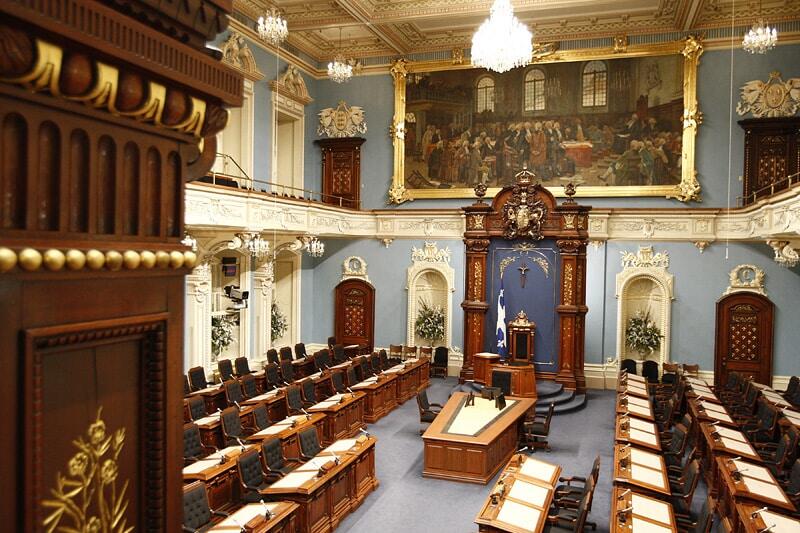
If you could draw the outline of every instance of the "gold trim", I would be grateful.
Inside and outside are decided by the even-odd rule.
[[[16,265],[22,270],[29,272],[44,270],[55,272],[64,270],[79,271],[85,268],[92,270],[106,269],[112,271],[160,268],[178,269],[182,268],[193,269],[197,263],[197,253],[190,251],[174,250],[169,252],[161,251],[156,252],[127,250],[123,252],[112,250],[104,252],[94,249],[83,251],[75,249],[66,250],[48,249],[43,252],[32,248],[24,248],[16,251],[6,247],[0,247],[0,273],[12,271]]]
[[[684,56],[684,99],[681,183],[677,185],[635,186],[582,186],[578,188],[577,197],[625,197],[658,196],[677,199],[683,202],[700,201],[701,188],[695,167],[695,148],[697,129],[702,122],[697,99],[697,68],[704,49],[700,37],[690,36],[684,40],[650,45],[629,46],[621,53],[618,47],[558,51],[535,62],[540,63],[557,63],[606,59],[630,58],[676,54]],[[404,184],[405,178],[404,159],[405,155],[404,122],[406,111],[406,78],[409,73],[472,69],[476,68],[469,62],[454,65],[450,60],[424,61],[411,63],[403,59],[397,59],[389,69],[394,81],[395,106],[392,127],[396,133],[393,137],[394,155],[394,173],[388,195],[388,204],[398,204],[415,199],[474,198],[473,188],[432,189],[407,189]],[[557,197],[564,197],[563,186],[547,186],[547,190]],[[487,197],[493,197],[502,189],[496,186],[487,190]]]

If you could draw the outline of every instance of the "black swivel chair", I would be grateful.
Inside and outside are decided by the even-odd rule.
[[[298,359],[302,359],[306,357],[307,357],[307,355],[306,348],[304,343],[297,343],[294,347],[295,358]]]
[[[336,344],[336,341],[334,336],[329,336],[327,341],[328,345],[328,347],[332,349]]]
[[[506,396],[511,396],[511,373],[503,370],[498,370],[494,369],[496,370],[492,370],[491,379],[491,386],[500,389],[502,393]]]
[[[710,496],[708,496],[701,509],[698,515],[693,519],[689,516],[677,514],[675,517],[679,530],[689,533],[709,533],[712,529],[716,504],[716,500]]]
[[[314,355],[314,359],[315,365],[318,371],[323,370],[332,366],[330,352],[326,349],[317,351]]]
[[[300,458],[304,460],[310,460],[322,451],[320,444],[316,427],[312,426],[301,431],[299,435],[300,453]]]
[[[291,360],[282,360],[280,364],[280,371],[283,382],[287,384],[291,384],[294,380],[294,369],[293,364]]]
[[[371,366],[369,365],[366,357],[361,357],[358,362],[358,371],[359,377],[363,380],[374,375],[374,373]]]
[[[241,385],[238,381],[234,380],[224,382],[224,388],[227,401],[229,406],[235,405],[240,407],[245,398]]]
[[[599,476],[600,466],[600,456],[598,455],[595,459],[591,470],[589,476],[585,477],[580,476],[560,477],[559,482],[564,484],[556,486],[554,496],[555,500],[563,500],[565,503],[561,507],[572,505],[573,507],[577,506],[588,490],[588,481],[593,479],[595,486]]]
[[[207,416],[207,413],[204,399],[199,396],[196,396],[185,399],[188,405],[189,414],[192,421],[197,420],[206,416]]]
[[[209,530],[213,525],[213,521],[214,517],[229,517],[227,513],[215,511],[210,508],[206,486],[201,480],[183,486],[183,522],[182,531],[188,533],[200,533]]]
[[[253,430],[256,432],[260,431],[272,425],[266,405],[263,403],[258,403],[254,408],[252,412],[253,420]]]
[[[355,369],[352,365],[347,368],[347,386],[352,387],[358,383],[360,383]]]
[[[278,355],[278,353],[274,348],[270,348],[267,352],[267,357],[268,363],[279,365],[280,363],[280,359]]]
[[[300,386],[294,385],[290,385],[286,390],[287,412],[291,415],[295,415],[302,414],[303,410],[303,403]]]
[[[443,407],[440,403],[430,403],[427,394],[427,389],[424,389],[417,394],[417,402],[420,415],[420,424],[428,424],[432,423]],[[424,432],[424,426],[420,428],[419,433],[421,436]]]
[[[256,379],[252,374],[244,374],[239,380],[244,394],[246,398],[253,398],[258,396],[258,391]]]
[[[624,359],[621,363],[621,370],[626,372],[630,374],[637,374],[637,368],[636,361],[632,359]]]
[[[241,503],[256,503],[263,500],[262,491],[270,485],[266,475],[263,470],[258,450],[251,449],[239,455],[236,460],[241,492]]]
[[[265,390],[269,391],[277,388],[283,385],[278,369],[278,366],[273,363],[265,365]]]
[[[438,376],[444,379],[447,377],[449,352],[447,347],[440,346],[435,348],[433,360],[430,365],[430,374],[432,378]]]
[[[344,350],[344,345],[340,344],[336,344],[332,346],[333,354],[333,359],[335,364],[340,364],[346,361],[347,357]]]
[[[184,397],[188,396],[191,392],[191,389],[187,375],[183,375],[184,388],[184,392],[183,390]]]
[[[216,451],[214,447],[208,446],[202,443],[199,428],[196,424],[192,423],[184,424],[183,435],[183,450],[184,464],[189,464],[198,460]]]
[[[246,437],[245,430],[241,422],[239,409],[235,407],[228,407],[222,411],[220,416],[221,422],[221,427],[226,446],[230,446],[238,444],[238,442]]]
[[[235,371],[238,376],[242,376],[253,373],[249,367],[249,360],[245,357],[239,357],[234,360]]]
[[[375,375],[379,374],[382,372],[380,356],[378,353],[373,353],[369,360],[372,372]]]
[[[292,349],[288,346],[284,346],[286,347],[281,347],[279,351],[280,360],[283,361],[290,361],[293,359],[292,354]]]
[[[522,444],[529,447],[533,450],[540,448],[544,448],[548,453],[551,449],[548,440],[550,425],[554,411],[555,404],[551,402],[546,414],[536,414],[532,420],[523,423],[522,432]]]
[[[344,382],[343,375],[343,371],[333,371],[331,375],[332,383],[333,387],[337,393],[342,393],[346,392],[346,388]]]
[[[221,378],[223,382],[230,380],[233,376],[233,367],[232,363],[230,359],[220,359],[217,364],[219,373]]]
[[[305,379],[301,384],[303,400],[303,406],[307,408],[312,406],[316,404],[317,402],[314,379]]]
[[[800,460],[796,460],[793,465],[786,479],[781,481],[784,491],[791,501],[796,507],[800,504]]]
[[[211,384],[207,381],[204,368],[199,366],[189,369],[188,374],[192,392],[193,391],[201,390],[206,388]]]
[[[656,361],[650,360],[645,360],[642,365],[642,376],[646,379],[648,383],[655,384],[659,383],[659,365]]]
[[[382,370],[386,370],[390,368],[392,366],[389,360],[387,353],[385,349],[381,349],[379,352],[380,363]]]
[[[294,467],[290,462],[295,463],[299,462],[299,458],[288,459],[284,457],[280,439],[275,438],[263,440],[261,447],[261,452],[263,461],[263,465],[267,473],[267,478],[272,482],[276,481],[292,471]]]

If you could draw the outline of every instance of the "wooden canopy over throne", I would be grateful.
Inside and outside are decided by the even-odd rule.
[[[553,195],[538,183],[533,173],[524,170],[516,175],[516,184],[504,188],[495,196],[491,204],[484,203],[485,187],[476,187],[477,202],[462,209],[467,219],[464,240],[466,247],[466,262],[465,299],[462,304],[465,313],[464,328],[464,360],[460,377],[461,381],[473,379],[473,354],[484,351],[486,313],[492,304],[487,299],[489,288],[487,282],[487,257],[492,239],[538,241],[547,237],[555,241],[560,255],[559,289],[558,304],[554,312],[558,314],[557,326],[558,369],[555,375],[539,373],[542,378],[553,378],[567,388],[582,392],[586,389],[584,374],[584,324],[586,312],[586,246],[588,242],[588,214],[592,207],[577,204],[573,199],[575,188],[571,183],[566,187],[568,199],[558,206]]]

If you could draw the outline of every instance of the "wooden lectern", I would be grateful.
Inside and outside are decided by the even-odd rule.
[[[514,320],[508,323],[507,332],[510,342],[509,346],[510,364],[532,364],[534,356],[534,337],[536,325],[529,320],[525,312],[521,309]]]

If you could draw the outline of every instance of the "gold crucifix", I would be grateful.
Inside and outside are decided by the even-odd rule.
[[[529,269],[524,261],[523,262],[521,266],[517,268],[520,272],[520,276],[521,286],[523,288],[525,288],[526,278],[526,273]]]

